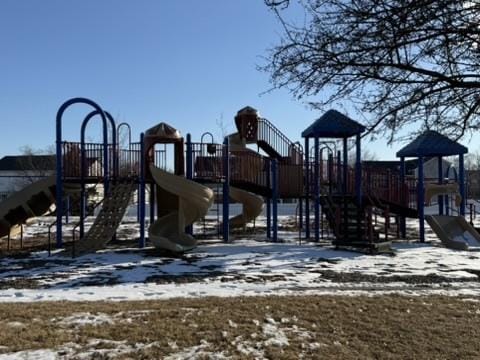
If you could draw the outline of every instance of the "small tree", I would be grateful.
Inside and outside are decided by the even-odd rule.
[[[42,178],[52,175],[55,170],[55,154],[53,146],[46,147],[45,149],[35,149],[29,145],[24,145],[19,149],[21,154],[16,160],[17,164],[17,169],[20,177],[13,186],[13,190],[17,190],[37,181]]]

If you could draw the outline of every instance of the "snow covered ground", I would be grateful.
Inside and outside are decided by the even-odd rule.
[[[459,295],[480,295],[480,252],[468,251],[456,251],[444,248],[430,232],[428,243],[404,242],[393,243],[394,255],[369,255],[346,251],[336,251],[326,243],[321,244],[309,243],[298,244],[298,233],[283,231],[278,234],[283,243],[268,243],[263,235],[238,236],[232,243],[226,244],[216,239],[201,240],[199,248],[178,258],[166,256],[151,248],[144,249],[111,247],[101,252],[73,259],[67,255],[54,253],[49,257],[46,252],[35,252],[26,257],[0,259],[0,302],[23,302],[49,300],[130,300],[163,299],[178,297],[273,295],[302,294],[370,294],[395,293],[415,295],[434,294]],[[137,231],[134,224],[127,225],[123,228],[134,236]],[[280,221],[286,222],[289,217],[283,216]],[[265,219],[260,219],[257,223],[261,225]],[[30,234],[35,232],[33,225]]]

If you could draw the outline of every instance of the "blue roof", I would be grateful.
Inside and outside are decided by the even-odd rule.
[[[306,129],[302,133],[302,137],[335,138],[347,138],[361,133],[365,131],[365,126],[362,125],[343,114],[335,110],[329,110]]]
[[[458,155],[468,153],[468,148],[433,130],[427,130],[410,143],[397,152],[397,157],[445,156]]]

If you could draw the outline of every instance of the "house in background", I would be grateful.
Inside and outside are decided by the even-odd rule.
[[[375,172],[389,172],[392,174],[400,174],[400,168],[401,164],[399,160],[368,160],[366,161],[362,161],[362,165],[365,169],[369,169]],[[405,160],[405,171],[406,175],[413,175],[414,171],[417,166],[417,160]]]
[[[467,194],[469,199],[480,199],[480,170],[466,170],[467,186]]]
[[[20,190],[26,186],[44,177],[53,175],[55,172],[55,167],[56,159],[55,155],[19,155],[15,156],[6,156],[0,159],[0,201],[2,201],[12,193]]]
[[[424,163],[424,176],[426,181],[438,181],[438,158],[434,157],[434,158],[427,159]],[[442,163],[443,179],[456,180],[458,176],[457,175],[457,171],[452,162],[446,160],[442,157]],[[418,167],[416,167],[414,171],[415,178],[418,178]]]

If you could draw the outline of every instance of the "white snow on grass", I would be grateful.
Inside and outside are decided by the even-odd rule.
[[[212,346],[205,340],[201,340],[201,343],[198,345],[183,349],[180,350],[163,358],[165,360],[180,360],[189,359],[193,360],[198,359],[202,359],[221,360],[231,358],[227,356],[222,352],[214,352],[207,350]]]
[[[59,325],[77,326],[94,325],[94,326],[106,324],[113,324],[114,322],[111,316],[103,313],[93,314],[87,312],[84,313],[75,313],[67,317],[65,317],[58,321]]]
[[[45,349],[38,350],[29,350],[12,353],[0,354],[0,360],[54,360],[59,359],[56,352],[51,350]]]
[[[269,338],[263,343],[267,346],[285,347],[289,345],[288,338],[283,330],[277,325],[276,321],[272,318],[266,318],[263,327],[263,335]]]
[[[313,243],[298,243],[298,233],[281,231],[282,243],[265,242],[264,235],[246,236],[227,244],[214,239],[203,240],[195,250],[176,258],[163,257],[154,249],[110,249],[73,259],[54,252],[50,258],[46,252],[33,253],[25,258],[0,258],[0,302],[18,302],[63,300],[70,301],[171,299],[176,297],[282,295],[321,294],[365,295],[386,294],[424,295],[429,294],[480,296],[480,252],[470,251],[457,251],[444,248],[429,230],[426,243],[410,242],[397,242],[393,244],[395,255],[378,255],[374,256],[348,251],[336,251],[324,241],[323,246]],[[28,288],[20,288],[24,281],[35,285]],[[264,218],[256,222],[262,224]]]
[[[64,343],[61,347],[54,349],[46,349],[30,350],[8,353],[4,354],[0,354],[0,360],[49,360],[72,359],[80,360],[97,359],[113,359],[123,355],[134,354],[139,350],[159,346],[159,342],[154,342],[145,344],[143,343],[129,344],[125,341],[117,341],[105,339],[90,339],[87,344],[83,345],[72,343]]]

